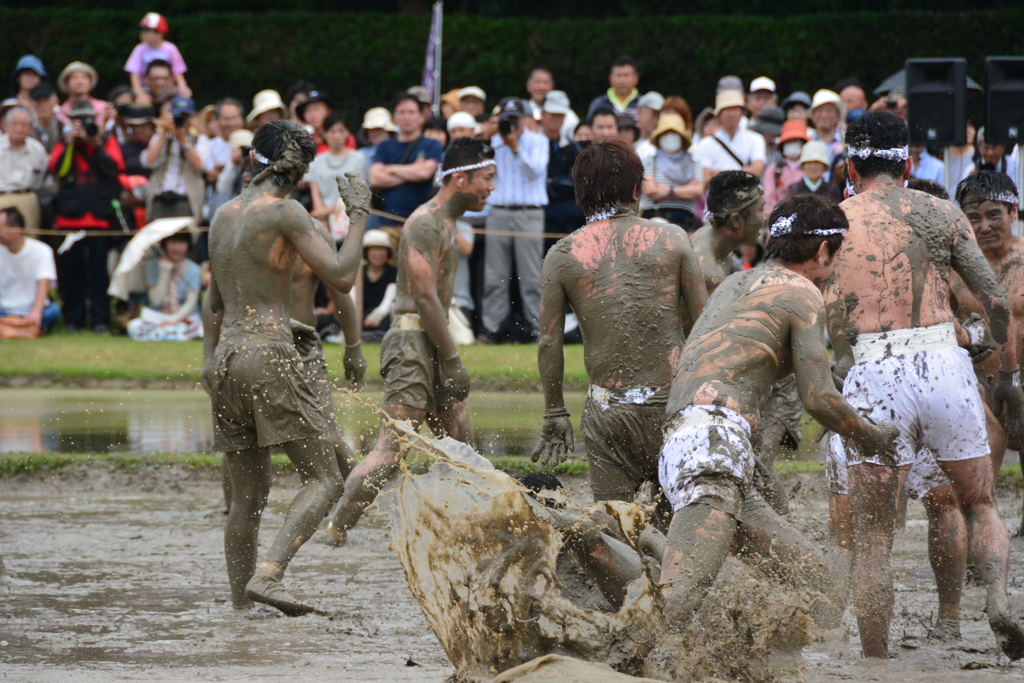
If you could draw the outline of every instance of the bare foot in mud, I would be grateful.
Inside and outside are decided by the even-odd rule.
[[[1013,661],[1024,658],[1024,631],[1016,621],[1008,614],[1001,612],[995,612],[989,615],[989,622],[1001,650]]]
[[[337,547],[344,546],[347,542],[347,532],[334,526],[333,524],[329,524],[324,531],[321,541],[324,544],[333,547]]]
[[[949,619],[938,619],[934,627],[929,630],[928,635],[929,639],[941,642],[948,643],[956,642],[961,640],[960,624],[959,620]]]
[[[246,597],[255,602],[266,604],[279,610],[288,616],[300,616],[316,611],[314,607],[301,603],[290,595],[277,580],[257,574],[246,584]]]

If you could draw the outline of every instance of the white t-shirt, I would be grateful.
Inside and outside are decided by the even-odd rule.
[[[762,135],[743,129],[738,129],[734,137],[730,139],[724,130],[719,129],[713,137],[703,137],[696,147],[696,155],[700,160],[703,167],[712,169],[716,171],[727,170],[742,170],[740,164],[713,138],[717,138],[729,146],[736,155],[748,165],[756,161],[766,161],[765,141]]]
[[[31,312],[35,299],[37,282],[44,278],[50,280],[52,285],[57,280],[53,250],[47,245],[33,238],[26,238],[24,246],[17,254],[12,254],[5,246],[0,246],[0,312],[23,316]]]

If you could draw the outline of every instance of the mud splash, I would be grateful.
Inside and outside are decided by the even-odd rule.
[[[462,681],[489,680],[502,671],[551,653],[604,662],[618,670],[632,673],[655,644],[661,619],[659,590],[647,571],[629,585],[622,608],[614,613],[579,607],[562,591],[556,573],[561,535],[541,514],[542,506],[531,503],[525,488],[464,445],[451,439],[432,440],[407,433],[404,437],[417,450],[440,458],[425,475],[412,475],[404,466],[398,487],[378,497],[377,507],[389,517],[393,550],[397,552],[411,590]],[[599,506],[616,512],[622,534],[637,548],[646,515],[637,505]]]

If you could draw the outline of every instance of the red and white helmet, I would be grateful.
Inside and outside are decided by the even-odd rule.
[[[145,15],[139,24],[139,28],[152,29],[164,35],[166,35],[169,31],[168,23],[165,17],[158,13],[150,12]]]

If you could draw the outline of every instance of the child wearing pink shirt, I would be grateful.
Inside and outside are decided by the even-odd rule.
[[[139,25],[141,42],[134,48],[123,69],[129,74],[131,86],[135,94],[137,105],[152,105],[152,99],[142,86],[148,64],[158,58],[170,63],[179,95],[190,98],[193,94],[187,85],[184,75],[187,67],[176,45],[164,39],[168,31],[168,23],[165,17],[153,11],[145,15]]]

